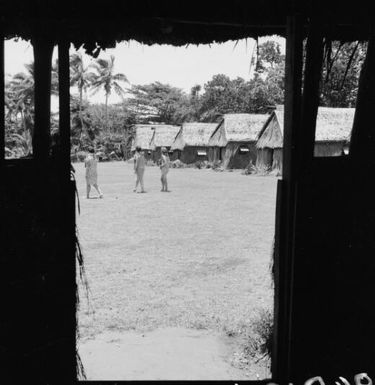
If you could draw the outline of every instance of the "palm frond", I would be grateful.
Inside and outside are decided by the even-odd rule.
[[[116,73],[118,74],[113,75],[113,79],[116,81],[121,81],[129,83],[128,79],[127,78],[124,74],[120,73]]]
[[[110,63],[109,60],[99,58],[97,59],[96,59],[95,63],[97,64],[99,68],[104,69],[108,69],[110,67]]]
[[[124,89],[116,82],[114,82],[113,85],[115,91],[117,95],[123,98],[123,97],[125,93]]]

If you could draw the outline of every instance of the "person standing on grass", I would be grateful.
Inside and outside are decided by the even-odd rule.
[[[161,172],[161,178],[162,188],[161,192],[170,192],[168,189],[167,175],[169,171],[170,161],[166,147],[162,147],[161,150],[161,162],[160,166]]]
[[[142,151],[141,147],[137,146],[136,149],[134,157],[134,171],[136,175],[136,182],[135,187],[133,191],[137,193],[137,189],[139,183],[141,187],[141,193],[145,193],[143,180],[146,162],[143,151]]]
[[[103,195],[97,183],[97,160],[95,156],[95,152],[93,148],[91,147],[90,147],[84,163],[85,164],[86,174],[87,199],[89,199],[90,190],[92,185],[95,188],[99,195],[99,198],[103,198]]]

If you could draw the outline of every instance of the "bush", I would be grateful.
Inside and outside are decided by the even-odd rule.
[[[252,167],[253,171],[252,173],[262,176],[268,175],[270,172],[270,167],[264,166],[255,166],[253,165]]]
[[[272,349],[273,335],[273,316],[270,310],[266,309],[261,309],[256,317],[252,321],[251,328],[251,332],[247,339],[247,346],[245,349],[246,353],[253,357],[257,355],[266,355],[270,357]]]
[[[203,161],[199,160],[194,163],[194,167],[200,169],[204,168],[208,168],[208,162],[207,160]]]
[[[213,162],[211,168],[213,169],[211,170],[218,171],[224,171],[224,168],[222,166],[222,162],[217,160]]]
[[[71,153],[71,161],[74,162],[83,162],[85,159],[87,153],[84,151],[76,151],[78,152]]]
[[[255,167],[253,163],[251,159],[249,163],[246,167],[242,173],[242,174],[247,175],[251,174],[256,173],[256,165]]]

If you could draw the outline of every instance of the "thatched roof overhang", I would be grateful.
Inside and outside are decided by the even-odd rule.
[[[153,128],[153,134],[150,143],[150,150],[154,150],[158,147],[171,147],[180,129],[180,126],[166,125],[153,125],[152,130]]]
[[[321,0],[310,1],[277,0],[250,2],[239,0],[233,0],[230,5],[211,1],[204,2],[193,0],[186,2],[180,2],[169,0],[130,0],[126,1],[108,0],[105,5],[97,0],[66,1],[50,0],[32,0],[28,1],[15,0],[1,2],[0,13],[2,17],[2,31],[7,38],[20,37],[29,40],[39,34],[58,43],[61,38],[70,40],[77,47],[84,45],[88,53],[98,54],[98,48],[111,48],[121,41],[136,40],[144,44],[168,44],[179,46],[190,44],[203,44],[276,34],[284,36],[287,16],[298,13],[307,22],[311,15],[318,16],[321,21],[322,29],[327,24],[325,35],[333,39],[348,40],[366,39],[374,16],[369,5],[361,0],[356,3],[356,7],[344,7],[338,0],[329,2]]]
[[[248,142],[257,141],[259,133],[267,119],[269,115],[263,114],[225,114],[210,139],[209,144],[213,146],[225,147],[228,142]]]
[[[209,147],[209,140],[212,134],[217,126],[217,123],[208,123],[192,122],[190,123],[184,123],[181,128],[177,135],[173,144],[172,145],[171,150],[183,150],[185,146],[204,147]]]
[[[259,133],[268,117],[268,115],[264,114],[225,114],[223,118],[224,127],[226,138],[228,142],[240,142],[257,141]]]
[[[355,108],[342,108],[320,107],[318,109],[316,128],[315,142],[341,142],[345,143],[350,141],[351,132],[354,118]],[[271,115],[264,125],[260,132],[257,144],[257,148],[283,148],[284,111],[282,109],[273,111]]]
[[[316,133],[315,138],[316,142],[325,141],[341,141],[345,142],[349,136],[350,138],[354,118],[355,108],[339,108],[319,107],[318,111],[317,120]]]
[[[139,146],[144,150],[149,150],[150,148],[150,142],[152,138],[152,136],[154,132],[152,128],[154,126],[150,125],[147,125],[137,124],[133,126],[135,130],[135,132],[134,137],[132,142],[131,151],[135,151],[135,147]]]

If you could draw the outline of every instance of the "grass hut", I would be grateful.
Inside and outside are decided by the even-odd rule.
[[[144,152],[146,159],[150,159],[151,157],[150,141],[151,141],[154,132],[153,129],[154,125],[144,124],[136,124],[133,126],[134,130],[134,136],[132,141],[131,150],[132,154],[134,155],[135,150],[137,146],[141,147]]]
[[[168,125],[164,125],[160,124],[160,125],[152,125],[153,132],[152,137],[150,141],[150,148],[152,153],[151,157],[154,162],[158,161],[161,157],[161,148],[165,146],[169,152],[173,143],[180,128],[179,126]]]
[[[209,158],[211,162],[221,161],[224,168],[244,168],[249,165],[250,159],[255,165],[256,157],[256,143],[258,139],[258,134],[267,119],[268,115],[262,114],[225,114],[210,138],[209,145],[213,147],[213,151]]]
[[[351,133],[354,117],[355,108],[337,108],[319,107],[317,119],[317,125],[315,139],[314,156],[318,157],[335,156],[343,155]]]
[[[184,163],[189,164],[198,161],[203,161],[208,160],[209,154],[209,140],[217,125],[217,123],[205,123],[194,122],[190,123],[184,123],[180,129],[172,145],[171,149],[173,152],[173,159],[179,159]]]
[[[256,167],[261,170],[271,170],[278,175],[282,173],[282,158],[283,138],[284,116],[284,111],[281,109],[276,109],[270,115],[259,134],[259,138],[256,145],[257,150]]]
[[[350,138],[354,115],[355,108],[341,108],[319,107],[318,111],[315,137],[314,156],[316,157],[339,156],[347,152],[348,138]],[[271,170],[279,174],[282,170],[282,154],[283,140],[284,112],[281,107],[273,111],[259,134],[259,138],[257,144],[257,159],[256,164],[258,168]]]

